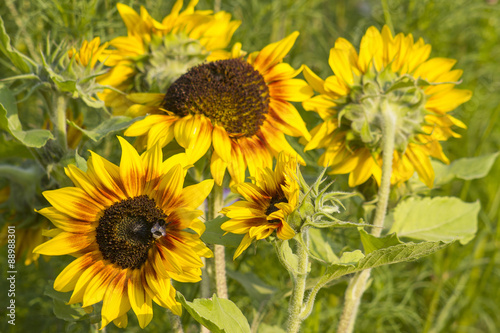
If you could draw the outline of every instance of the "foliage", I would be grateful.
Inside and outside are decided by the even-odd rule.
[[[500,56],[500,3],[495,0],[424,1],[372,0],[365,1],[285,0],[271,2],[263,0],[201,0],[198,7],[202,9],[223,9],[243,22],[232,40],[243,42],[243,50],[254,51],[297,30],[301,35],[286,61],[296,68],[305,63],[323,78],[332,74],[327,61],[329,51],[338,37],[344,37],[356,45],[369,26],[389,25],[393,30],[412,34],[433,46],[432,55],[459,59],[456,67],[464,70],[460,88],[473,90],[472,100],[458,108],[453,115],[467,124],[468,129],[459,131],[462,137],[450,140],[443,145],[451,165],[432,162],[436,173],[435,189],[429,190],[415,177],[393,193],[391,211],[384,233],[394,232],[398,235],[375,238],[366,232],[373,217],[374,183],[367,183],[351,197],[342,198],[343,207],[337,205],[338,221],[309,223],[308,253],[313,260],[306,285],[308,292],[320,285],[311,314],[302,324],[303,332],[335,332],[342,307],[348,275],[365,268],[376,267],[362,302],[355,332],[500,332],[500,268],[498,256],[500,249],[500,164],[497,158],[500,147],[500,68],[497,60]],[[33,65],[44,63],[44,50],[65,46],[78,47],[82,40],[99,36],[105,41],[127,33],[116,10],[116,0],[70,1],[6,0],[0,4],[0,13],[5,29],[0,32],[0,162],[17,167],[16,175],[28,182],[34,179],[46,189],[64,185],[63,167],[74,162],[80,167],[91,149],[117,162],[116,143],[110,139],[137,119],[125,117],[111,118],[91,97],[98,89],[81,90],[76,81],[60,77],[68,72],[47,61],[45,71]],[[229,292],[232,302],[217,298],[190,301],[200,296],[197,285],[178,286],[180,301],[186,306],[181,321],[186,332],[198,332],[200,320],[216,331],[236,332],[230,325],[241,325],[243,332],[280,332],[285,326],[291,282],[269,242],[260,242],[246,251],[234,262],[228,262]],[[16,328],[0,320],[0,331],[89,331],[91,323],[98,322],[98,307],[90,315],[65,304],[68,297],[52,291],[50,283],[68,262],[69,258],[56,258],[29,266],[17,265]],[[57,86],[70,109],[81,110],[85,122],[67,121],[70,127],[83,133],[83,138],[75,151],[52,144],[59,133],[45,125],[44,102],[56,107],[58,102],[44,97],[47,84]],[[207,223],[207,230],[202,238],[207,244],[225,244],[229,259],[242,237],[223,234],[218,228],[226,219],[218,218]],[[137,10],[143,4],[157,20],[170,11],[173,1],[128,1],[121,1]],[[303,156],[309,165],[303,169],[304,182],[311,184],[323,170],[308,162],[318,160],[319,153],[311,150]],[[155,308],[155,317],[145,331],[169,330],[170,322],[163,310]],[[31,209],[48,205],[39,194],[40,186],[27,187],[23,196],[31,198]],[[281,243],[283,255],[291,266],[296,266],[295,241]],[[329,190],[338,193],[347,189],[347,176],[336,176]],[[316,114],[300,110],[309,130],[320,121]],[[128,331],[140,331],[135,315],[129,315]],[[0,252],[0,267],[7,267],[7,255],[4,246]],[[7,290],[7,282],[2,278],[0,291]],[[110,324],[108,332],[123,331]],[[38,165],[43,165],[48,174],[41,174]],[[87,94],[86,103],[76,97]],[[228,322],[224,316],[230,316],[235,322]],[[381,265],[412,260],[390,266]],[[24,186],[17,178],[17,188]],[[0,314],[5,319],[5,305]],[[318,184],[315,195],[322,191]],[[428,232],[421,232],[423,223]],[[2,170],[1,179],[8,173]]]

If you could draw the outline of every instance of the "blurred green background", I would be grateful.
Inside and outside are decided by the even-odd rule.
[[[205,1],[201,0],[196,9],[224,10],[243,22],[231,41],[242,43],[245,50],[256,51],[298,29],[301,34],[286,60],[296,68],[305,63],[324,79],[332,73],[328,65],[328,52],[338,37],[344,37],[356,46],[369,25],[381,28],[386,23],[396,32],[412,33],[416,40],[421,37],[432,46],[431,57],[447,57],[457,59],[455,67],[464,70],[460,88],[473,90],[473,98],[454,112],[454,116],[467,124],[468,130],[458,130],[463,138],[450,140],[442,145],[450,160],[500,151],[500,5],[497,0],[418,1],[300,0],[239,0]],[[500,332],[500,213],[500,164],[498,160],[486,178],[470,181],[454,181],[432,194],[456,196],[467,202],[480,201],[479,231],[475,239],[464,247],[458,244],[416,262],[375,268],[369,290],[364,295],[355,332]],[[4,0],[0,5],[0,14],[16,48],[34,57],[46,43],[49,34],[52,41],[79,41],[99,35],[104,42],[127,32],[116,8],[116,1],[104,0],[82,1]],[[232,300],[240,307],[250,323],[262,321],[259,332],[277,332],[273,325],[285,327],[288,300],[286,291],[290,286],[290,278],[273,256],[271,246],[260,244],[256,251],[251,247],[239,261],[229,264],[231,270],[237,269],[238,273],[230,272],[229,291]],[[75,332],[90,329],[89,319],[67,323],[53,314],[63,302],[50,296],[52,287],[50,283],[71,259],[67,257],[41,261],[30,266],[18,265],[16,300],[16,327],[8,326],[6,316],[6,248],[0,250],[1,276],[0,284],[0,332]],[[335,332],[347,281],[340,281],[320,292],[313,312],[303,325],[303,332]],[[174,1],[147,1],[121,1],[137,10],[143,4],[153,17],[160,21],[170,10]],[[155,307],[154,319],[144,332],[170,331],[169,319],[162,308]],[[199,285],[178,285],[188,300],[197,296]],[[185,313],[182,318],[187,332],[196,332],[200,328]],[[0,55],[1,78],[10,76],[8,59]],[[140,331],[135,316],[130,311],[128,332]],[[311,130],[317,118],[306,114]],[[106,328],[110,332],[121,331],[111,324]],[[232,257],[232,249],[228,249],[228,258]]]

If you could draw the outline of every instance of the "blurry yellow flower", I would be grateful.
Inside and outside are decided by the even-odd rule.
[[[231,21],[231,15],[223,11],[215,13],[208,10],[202,11],[193,9],[199,0],[191,0],[182,13],[183,0],[177,0],[172,9],[171,13],[159,22],[152,18],[143,6],[139,14],[126,5],[118,3],[117,8],[127,28],[127,36],[121,36],[114,39],[108,44],[116,49],[109,51],[106,65],[111,66],[110,72],[99,79],[100,84],[111,86],[127,94],[137,92],[165,92],[169,85],[190,68],[201,63],[206,60],[211,61],[230,57],[229,53],[223,50],[228,46],[233,34],[240,24],[240,21]],[[132,103],[122,94],[108,89],[99,97],[105,101],[106,106],[112,107],[115,114],[124,114]]]
[[[331,174],[349,174],[349,185],[353,187],[363,183],[373,176],[379,184],[381,177],[381,140],[382,132],[381,107],[391,108],[396,115],[396,135],[391,184],[407,181],[415,171],[427,186],[433,187],[434,174],[429,157],[438,158],[445,163],[449,162],[439,142],[459,135],[451,130],[452,125],[465,128],[462,122],[447,113],[471,98],[471,91],[455,89],[455,85],[462,75],[462,70],[452,70],[456,60],[444,58],[429,58],[432,47],[420,39],[415,43],[412,35],[399,34],[393,37],[388,27],[384,26],[381,32],[374,27],[369,28],[361,41],[359,52],[345,39],[339,38],[330,52],[329,64],[335,74],[323,81],[308,68],[304,68],[304,75],[311,86],[320,94],[303,103],[304,108],[318,113],[324,121],[311,131],[312,137],[304,149],[326,148],[319,161],[320,165],[331,167]]]
[[[230,206],[224,208],[221,212],[231,219],[221,225],[221,229],[228,232],[245,235],[234,255],[233,259],[237,258],[254,240],[260,240],[268,237],[275,231],[278,238],[282,240],[294,238],[295,232],[287,222],[287,217],[298,207],[299,193],[299,186],[296,179],[297,159],[281,152],[278,158],[276,167],[274,171],[268,168],[262,169],[255,179],[255,183],[239,183],[232,188],[245,199],[236,202]]]
[[[36,248],[33,252],[48,255],[72,255],[78,257],[62,271],[54,282],[54,289],[64,292],[73,291],[70,304],[83,302],[83,308],[102,301],[102,328],[112,321],[119,327],[125,327],[128,321],[127,312],[132,307],[142,328],[149,324],[153,316],[152,300],[176,314],[181,315],[181,305],[175,299],[175,291],[171,284],[171,279],[182,282],[196,282],[201,280],[202,257],[210,257],[213,253],[199,240],[206,227],[198,218],[203,212],[195,210],[205,199],[214,184],[210,179],[183,189],[185,158],[184,154],[175,155],[163,162],[161,148],[157,145],[141,155],[121,137],[122,155],[119,167],[94,153],[88,161],[86,173],[71,164],[65,171],[75,186],[44,192],[44,196],[52,206],[38,211],[57,227],[51,234],[52,239]]]
[[[90,66],[90,68],[94,68],[97,61],[104,61],[106,58],[105,51],[109,43],[100,44],[100,37],[95,37],[92,41],[88,42],[89,41],[84,40],[80,49],[78,50],[72,48],[68,53],[69,57],[72,58],[74,57],[76,62],[81,65],[85,67]]]
[[[250,54],[246,60],[234,54],[234,58],[211,62],[192,68],[171,85],[166,94],[136,94],[133,98],[138,103],[132,107],[139,114],[147,112],[153,114],[131,125],[124,134],[128,136],[141,136],[148,148],[158,142],[165,147],[174,137],[180,146],[184,147],[191,163],[197,162],[213,146],[211,158],[211,172],[216,183],[221,185],[227,168],[234,183],[243,182],[245,178],[245,169],[249,169],[250,175],[254,176],[259,168],[272,168],[272,160],[281,150],[296,156],[296,153],[286,140],[285,135],[310,137],[304,122],[296,109],[290,102],[301,102],[312,96],[313,92],[304,80],[294,79],[302,69],[296,70],[282,60],[292,47],[298,35],[297,31],[282,40],[264,47],[261,51]]]
[[[35,217],[35,221],[28,226],[24,225],[25,219],[20,217],[14,210],[10,211],[7,209],[0,209],[0,213],[6,217],[6,223],[0,231],[0,247],[8,244],[9,226],[15,226],[15,260],[17,262],[24,258],[24,264],[29,265],[37,261],[40,255],[33,252],[33,249],[49,239],[43,235],[43,230],[47,229],[49,224],[47,220],[39,215]],[[10,186],[5,186],[0,191],[0,204],[4,203],[8,200],[10,193]]]

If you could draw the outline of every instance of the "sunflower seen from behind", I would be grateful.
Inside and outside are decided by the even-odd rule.
[[[281,152],[278,157],[274,171],[268,168],[259,171],[254,183],[247,182],[234,185],[233,190],[241,195],[242,199],[225,208],[220,212],[231,219],[220,226],[222,230],[236,234],[245,234],[233,257],[234,260],[255,241],[261,240],[275,234],[278,239],[287,240],[295,237],[295,232],[287,221],[288,216],[296,209],[299,203],[299,195],[300,189],[297,180],[297,158]]]
[[[331,167],[330,174],[349,174],[349,186],[353,187],[364,183],[372,176],[380,185],[382,152],[382,131],[383,123],[380,109],[387,108],[396,116],[396,133],[391,184],[398,184],[407,180],[416,172],[423,183],[432,188],[435,173],[430,162],[430,156],[449,164],[448,159],[443,152],[440,142],[459,135],[452,130],[453,126],[465,128],[463,123],[448,113],[471,98],[471,91],[454,88],[462,74],[462,70],[452,69],[456,60],[444,58],[429,58],[432,47],[421,39],[415,42],[411,34],[405,35],[400,33],[394,37],[388,27],[384,26],[381,32],[374,27],[370,27],[362,38],[358,53],[350,42],[340,37],[330,51],[329,64],[335,75],[323,80],[306,67],[303,73],[309,83],[320,94],[303,103],[305,109],[317,112],[323,121],[311,131],[312,139],[306,144],[305,151],[320,148],[326,149],[319,159],[319,165]]]
[[[127,326],[127,313],[131,307],[143,329],[153,318],[152,301],[178,315],[181,315],[181,305],[175,299],[175,290],[171,284],[171,280],[182,282],[196,282],[201,280],[202,257],[212,257],[212,252],[199,240],[206,227],[198,218],[203,212],[196,210],[212,189],[213,179],[183,188],[186,162],[184,154],[175,155],[163,162],[161,148],[157,145],[140,155],[125,139],[119,137],[122,150],[120,167],[92,152],[87,164],[87,171],[83,171],[72,165],[66,167],[66,173],[75,187],[67,187],[42,193],[51,205],[38,211],[57,227],[51,230],[52,239],[36,248],[33,252],[50,256],[70,254],[76,257],[59,275],[54,282],[54,289],[63,292],[73,291],[69,304],[81,303],[84,308],[102,301],[102,328],[112,321],[119,327]]]
[[[228,58],[230,53],[225,50],[229,44],[233,34],[242,22],[235,20],[231,20],[231,15],[223,10],[215,13],[209,10],[194,10],[199,0],[193,0],[188,3],[185,9],[181,11],[183,4],[183,0],[177,0],[171,11],[161,22],[157,21],[141,6],[139,14],[126,4],[117,3],[117,9],[127,29],[127,36],[119,36],[110,41],[107,53],[106,65],[110,67],[109,73],[99,77],[99,82],[104,85],[108,85],[120,91],[107,90],[99,96],[107,106],[111,107],[115,115],[127,114],[133,116],[139,115],[134,108],[128,108],[134,104],[130,99],[135,93],[150,92],[164,92],[169,86],[174,81],[191,67],[206,61]]]
[[[206,63],[192,68],[173,83],[164,95],[152,94],[141,94],[142,103],[133,106],[153,114],[133,124],[126,130],[125,135],[139,137],[147,148],[159,142],[163,147],[175,138],[177,143],[184,148],[192,164],[211,151],[210,169],[216,183],[221,186],[226,169],[230,175],[233,183],[244,182],[246,169],[254,177],[259,169],[272,167],[272,161],[281,151],[293,155],[297,154],[287,141],[286,135],[310,139],[310,135],[298,111],[290,102],[301,102],[312,96],[313,91],[304,80],[294,78],[301,72],[301,68],[297,69],[282,61],[292,47],[299,33],[295,32],[282,40],[268,45],[260,51],[249,54],[246,58],[233,53],[233,58]]]

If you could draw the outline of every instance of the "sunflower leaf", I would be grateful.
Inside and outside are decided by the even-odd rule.
[[[435,198],[410,198],[400,203],[394,210],[394,222],[391,228],[390,232],[396,232],[399,237],[408,237],[414,239],[429,241],[446,241],[459,240],[461,244],[466,244],[474,237],[477,231],[477,218],[480,208],[479,202],[469,203],[464,202],[457,198],[451,197],[437,197]]]
[[[131,124],[136,121],[144,117],[132,118],[124,116],[117,116],[108,119],[103,122],[92,130],[82,128],[73,122],[68,120],[68,124],[78,129],[92,140],[96,142],[100,141],[102,139],[108,135],[122,130],[126,128]]]
[[[396,245],[402,244],[398,237],[395,233],[388,235],[384,237],[376,237],[367,233],[363,228],[358,228],[361,237],[361,241],[363,245],[366,255],[374,251]]]
[[[491,169],[496,159],[500,153],[496,151],[496,153],[489,154],[476,157],[458,159],[447,165],[444,164],[435,160],[431,161],[436,174],[435,185],[442,185],[448,183],[455,178],[466,180],[478,179],[486,176]]]
[[[229,233],[225,234],[225,231],[221,230],[221,225],[225,222],[229,220],[229,218],[220,216],[216,218],[205,223],[206,229],[201,237],[202,241],[208,244],[217,244],[226,246],[231,247],[238,247],[242,240],[244,235],[241,235]]]
[[[14,48],[12,46],[10,42],[10,38],[5,29],[4,22],[0,16],[0,50],[4,55],[10,59],[13,65],[23,73],[30,73],[30,66],[27,64],[33,61],[26,59],[28,58]]]
[[[414,243],[404,243],[375,250],[363,257],[362,257],[355,251],[351,253],[339,263],[333,264],[328,267],[326,273],[330,281],[336,279],[345,275],[384,265],[392,264],[411,261],[424,257],[448,246],[453,243],[435,242],[428,242]]]
[[[223,299],[219,298],[214,294],[211,299],[196,299],[192,302],[187,301],[182,294],[178,292],[176,298],[197,322],[208,328],[212,333],[242,333],[251,332],[250,327],[247,320],[238,307],[231,301],[227,299]]]
[[[53,311],[55,316],[60,319],[70,322],[78,321],[86,318],[87,313],[85,311],[80,305],[76,304],[71,305],[67,304],[70,298],[70,293],[63,293],[55,291],[52,287],[47,287],[44,292],[45,295],[51,297],[53,301]]]
[[[40,148],[44,146],[49,139],[53,139],[53,134],[48,130],[36,129],[24,131],[18,115],[18,111],[15,98],[7,88],[4,87],[0,89],[0,128],[8,132],[16,139],[23,144],[28,147]]]
[[[235,271],[228,270],[227,275],[231,278],[239,282],[243,287],[247,293],[256,304],[258,306],[263,302],[268,300],[277,292],[276,288],[268,285],[258,277],[258,276],[251,272],[242,273]]]

